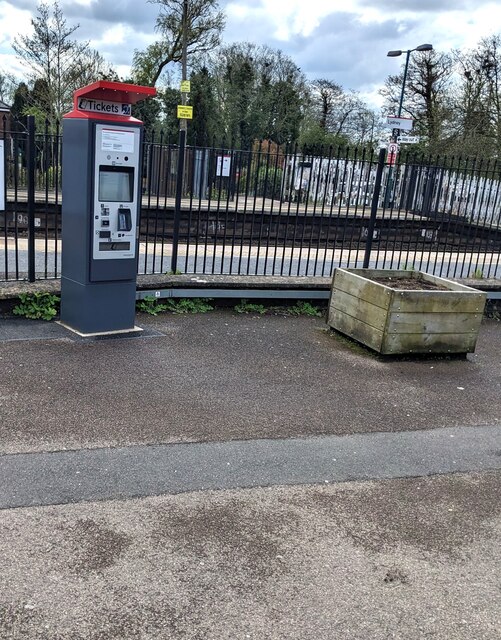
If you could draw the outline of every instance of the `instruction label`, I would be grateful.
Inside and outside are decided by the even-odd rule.
[[[130,131],[124,131],[117,129],[102,129],[101,146],[101,150],[104,151],[130,153],[134,153],[134,133]]]

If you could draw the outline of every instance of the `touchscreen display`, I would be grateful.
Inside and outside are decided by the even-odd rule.
[[[133,202],[133,197],[134,169],[131,167],[123,167],[101,166],[99,170],[99,181],[98,198],[100,202]]]

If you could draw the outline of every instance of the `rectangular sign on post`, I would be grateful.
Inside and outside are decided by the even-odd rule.
[[[230,177],[231,159],[231,155],[226,155],[224,156],[217,156],[217,160],[216,175],[223,177]]]
[[[387,125],[391,127],[409,131],[412,130],[413,125],[413,121],[411,118],[407,118],[388,116],[387,119]]]
[[[403,135],[402,135],[397,138],[398,143],[409,144],[414,144],[419,143],[419,136]]]
[[[5,159],[4,140],[0,140],[0,211],[5,211]]]
[[[177,118],[180,119],[193,119],[193,108],[192,106],[182,105],[178,105],[177,108]]]
[[[191,89],[191,82],[188,80],[185,80],[181,81],[181,92],[186,93],[190,93]]]
[[[399,148],[398,144],[394,143],[390,143],[388,146],[388,157],[387,161],[389,165],[393,165],[396,163],[397,153],[398,155]]]

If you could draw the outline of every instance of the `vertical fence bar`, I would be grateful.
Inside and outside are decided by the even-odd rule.
[[[6,136],[7,119],[4,113],[2,121],[3,158],[1,155],[2,165],[0,168],[3,174],[3,192],[0,197],[4,204],[3,210],[4,234],[4,250],[5,272],[5,280],[8,280],[9,276],[9,265],[8,260],[9,256],[8,247],[8,228],[7,205],[7,159]]]
[[[184,173],[184,167],[186,140],[186,129],[180,129],[179,134],[179,142],[177,176],[175,200],[174,225],[173,234],[173,243],[171,265],[171,273],[177,273],[178,253],[178,247],[181,215],[182,197],[182,192]]]
[[[35,208],[35,175],[36,157],[35,134],[35,117],[30,114],[27,118],[27,129],[28,133],[27,144],[27,203],[28,225],[28,278],[29,282],[35,282],[35,220],[34,216]]]
[[[61,220],[61,206],[59,200],[60,189],[61,169],[62,139],[60,135],[60,124],[57,120],[55,130],[54,163],[54,186],[55,192],[54,207],[55,205],[54,214],[54,277],[58,278],[58,262],[59,250],[58,246],[59,238],[59,231]]]
[[[383,171],[385,163],[386,150],[383,147],[379,152],[374,190],[371,207],[371,213],[368,228],[367,240],[364,257],[363,268],[368,268],[370,263],[370,258],[372,246],[373,235],[377,213],[382,180]]]

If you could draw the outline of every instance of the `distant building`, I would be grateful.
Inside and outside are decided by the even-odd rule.
[[[0,100],[0,136],[2,136],[5,131],[10,131],[11,127],[11,116],[10,107],[6,104]]]

